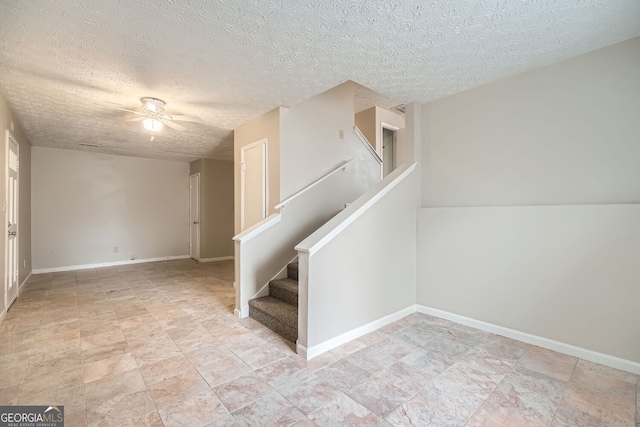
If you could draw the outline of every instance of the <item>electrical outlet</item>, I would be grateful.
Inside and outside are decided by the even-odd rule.
[[[56,252],[52,250],[51,253],[51,257],[55,257],[56,256]]]
[[[23,268],[26,268],[26,260],[23,260]]]
[[[118,246],[114,246],[113,249],[113,253],[117,253],[119,252],[119,248]]]
[[[344,139],[344,132],[343,130],[339,130],[339,139]]]

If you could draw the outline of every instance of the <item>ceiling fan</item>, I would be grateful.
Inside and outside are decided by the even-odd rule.
[[[166,125],[171,128],[178,131],[183,131],[187,129],[183,126],[173,122],[176,121],[182,121],[203,123],[202,119],[196,116],[176,115],[170,115],[164,114],[165,106],[165,101],[151,97],[144,97],[140,99],[142,106],[142,112],[119,107],[111,107],[115,109],[129,112],[140,116],[126,121],[142,121],[144,128],[153,132],[158,132]]]

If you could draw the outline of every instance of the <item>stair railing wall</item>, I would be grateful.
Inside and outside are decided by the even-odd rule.
[[[415,164],[402,165],[308,237],[297,246],[299,265],[298,354],[309,359],[398,319],[414,310],[416,290],[416,216],[418,200],[415,195],[419,184],[418,174]]]
[[[248,301],[253,298],[267,295],[269,282],[296,256],[295,245],[318,228],[345,207],[346,203],[352,202],[358,195],[353,193],[352,183],[356,172],[355,163],[344,161],[331,171],[279,205],[280,212],[274,213],[257,224],[234,237],[235,248],[236,316],[243,318],[248,316]]]

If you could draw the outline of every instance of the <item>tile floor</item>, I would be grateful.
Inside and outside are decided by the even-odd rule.
[[[0,405],[64,404],[67,426],[318,426],[550,426],[559,427],[640,426],[637,376],[489,334],[417,313],[307,362],[297,357],[289,343],[250,319],[240,320],[233,316],[234,293],[232,285],[233,266],[231,262],[199,264],[186,260],[35,275],[0,325]]]

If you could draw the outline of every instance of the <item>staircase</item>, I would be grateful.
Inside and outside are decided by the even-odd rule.
[[[292,262],[287,267],[287,278],[271,280],[269,284],[269,296],[262,297],[249,300],[249,316],[255,320],[263,324],[288,340],[295,343],[298,335],[298,262]]]

